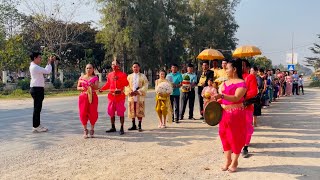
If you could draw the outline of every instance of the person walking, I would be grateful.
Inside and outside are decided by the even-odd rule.
[[[51,56],[49,58],[47,64],[44,68],[40,67],[40,65],[42,61],[42,54],[38,52],[32,52],[31,56],[30,54],[31,61],[29,69],[31,78],[30,85],[30,93],[32,97],[34,102],[33,117],[33,132],[45,132],[49,129],[41,125],[40,114],[41,114],[42,106],[44,98],[44,89],[45,83],[43,74],[50,74],[52,70],[52,68],[51,64],[55,59],[55,57]]]
[[[252,74],[256,77],[258,89],[258,96],[260,99],[260,101],[256,103],[254,103],[253,121],[254,128],[255,127],[257,127],[258,121],[258,116],[261,116],[262,113],[261,112],[262,96],[262,92],[264,88],[264,82],[261,76],[258,75],[258,68],[256,67],[252,67],[250,71],[250,74]]]
[[[242,77],[242,73],[241,60],[232,60],[227,64],[227,68],[228,80],[224,82],[221,86],[221,93],[215,96],[215,100],[221,99],[221,102],[223,110],[222,114],[222,118],[219,124],[219,134],[222,144],[225,158],[225,162],[221,169],[223,171],[236,172],[238,167],[238,159],[240,155],[242,147],[245,145],[246,139],[247,124],[246,115],[246,111],[244,107],[243,103],[245,99],[244,97],[246,93],[246,84]]]
[[[257,81],[255,76],[251,74],[247,73],[250,71],[250,64],[247,59],[243,60],[242,61],[242,69],[243,73],[242,75],[245,81],[247,92],[246,90],[245,100],[248,100],[252,98],[255,98],[258,93]],[[253,125],[253,121],[254,105],[252,104],[245,107],[246,116],[247,134],[244,149],[243,147],[242,156],[246,158],[247,158],[249,154],[248,152],[248,148],[250,144],[252,135],[253,135],[254,129]]]

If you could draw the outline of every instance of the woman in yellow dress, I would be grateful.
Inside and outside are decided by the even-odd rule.
[[[166,121],[168,120],[169,123],[172,123],[172,112],[170,98],[170,94],[168,90],[166,94],[161,88],[163,88],[158,86],[161,84],[161,86],[165,84],[165,83],[162,82],[166,82],[168,86],[171,86],[168,88],[172,90],[172,83],[168,80],[164,77],[166,77],[166,73],[164,70],[160,70],[159,75],[159,80],[158,78],[155,82],[156,94],[156,106],[155,108],[159,118],[159,123],[158,127],[161,128],[166,128]]]

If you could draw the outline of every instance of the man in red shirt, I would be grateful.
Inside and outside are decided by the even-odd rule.
[[[256,77],[252,74],[249,74],[250,68],[250,64],[248,60],[242,60],[242,64],[243,78],[244,79],[246,84],[247,90],[245,97],[245,100],[247,100],[255,97],[258,93],[258,89]],[[254,108],[253,104],[246,106],[246,117],[247,129],[247,133],[246,142],[242,152],[243,157],[247,158],[248,156],[248,147],[250,143],[251,137],[253,133],[254,130],[253,125],[253,116]]]
[[[112,132],[116,132],[115,123],[115,118],[116,112],[119,117],[120,117],[121,127],[120,131],[120,135],[124,135],[124,127],[123,129],[124,121],[124,113],[126,109],[125,106],[125,99],[124,88],[129,85],[126,74],[120,70],[120,63],[116,60],[115,59],[112,63],[112,67],[113,71],[108,74],[107,77],[107,81],[105,85],[100,89],[100,93],[102,91],[109,90],[108,97],[108,108],[107,112],[111,119],[111,123],[112,125],[111,129],[106,131],[108,133]]]

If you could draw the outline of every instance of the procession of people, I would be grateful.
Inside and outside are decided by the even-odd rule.
[[[280,97],[303,94],[303,77],[295,72],[282,72],[278,69],[274,71],[251,66],[248,60],[241,58],[229,61],[225,59],[221,60],[221,69],[217,60],[213,61],[213,66],[210,70],[210,61],[205,60],[201,61],[201,71],[198,72],[194,70],[195,65],[188,63],[186,73],[180,74],[178,64],[172,64],[169,74],[162,68],[159,72],[159,77],[155,82],[155,102],[154,109],[158,116],[158,128],[167,128],[169,123],[179,123],[183,121],[187,105],[189,110],[188,120],[196,120],[194,111],[196,88],[198,93],[200,119],[204,124],[209,120],[204,117],[209,102],[218,102],[222,109],[222,115],[219,121],[219,133],[225,157],[225,164],[221,167],[222,171],[236,172],[239,163],[238,159],[241,154],[245,158],[249,157],[249,148],[254,129],[258,124],[258,118],[261,114],[261,109],[266,108]],[[143,131],[142,124],[145,113],[145,101],[149,85],[147,77],[140,72],[141,68],[139,62],[134,62],[131,67],[132,73],[128,75],[121,70],[119,61],[115,58],[111,65],[113,71],[106,75],[107,82],[99,89],[99,79],[94,73],[94,64],[86,64],[85,74],[78,78],[77,88],[80,92],[78,104],[80,121],[83,127],[83,135],[84,139],[95,137],[94,127],[98,119],[98,99],[97,92],[108,91],[107,113],[110,117],[111,127],[106,133],[116,132],[116,115],[120,120],[120,136],[125,133],[124,127],[126,110],[132,124],[128,131]],[[31,94],[34,100],[33,125],[33,132],[45,132],[49,130],[40,124],[40,116],[44,94],[44,81],[43,74],[50,74],[54,57],[50,57],[45,68],[40,67],[41,59],[41,53],[34,53],[30,56],[32,61],[30,66],[31,80]],[[88,131],[88,121],[91,125]],[[126,96],[128,104],[126,109]]]

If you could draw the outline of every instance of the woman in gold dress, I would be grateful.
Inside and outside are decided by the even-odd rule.
[[[164,70],[160,70],[159,75],[159,80],[158,78],[155,82],[156,92],[156,106],[155,108],[159,118],[159,123],[158,127],[161,128],[166,128],[166,121],[168,120],[169,123],[172,123],[172,112],[170,98],[170,93],[161,93],[157,92],[158,87],[160,83],[165,82],[171,85],[171,82],[164,77],[166,77],[166,73]]]

